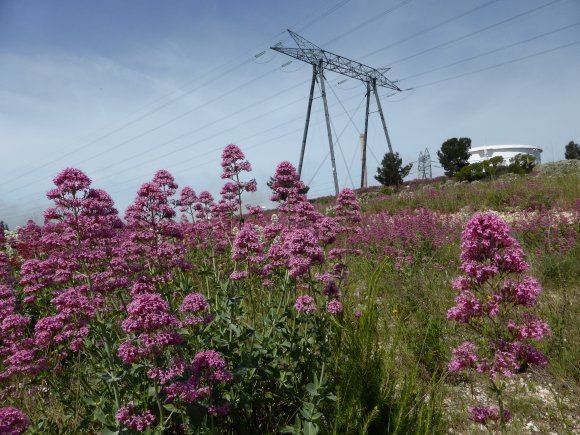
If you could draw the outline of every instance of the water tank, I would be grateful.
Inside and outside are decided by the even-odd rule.
[[[495,157],[500,156],[504,158],[504,163],[509,164],[511,158],[512,158],[518,154],[528,154],[533,155],[536,159],[537,163],[541,163],[541,154],[543,150],[539,146],[531,145],[508,144],[506,145],[489,145],[472,148],[469,151],[470,156],[468,162],[471,163],[475,163]]]

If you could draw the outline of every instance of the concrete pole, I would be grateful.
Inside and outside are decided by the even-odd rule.
[[[366,150],[368,133],[369,110],[370,102],[370,96],[371,90],[369,81],[367,83],[366,104],[365,119],[364,136],[362,154],[361,184],[361,188],[366,187],[367,177]]]
[[[368,186],[367,181],[366,158],[365,160],[366,154],[366,139],[364,134],[360,134],[360,144],[361,162],[363,170],[362,171],[361,188],[365,188]]]

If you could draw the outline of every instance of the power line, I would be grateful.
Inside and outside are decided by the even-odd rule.
[[[459,41],[463,40],[502,25],[520,18],[555,4],[563,0],[553,0],[549,2],[512,16],[508,18],[495,23],[478,30],[469,33],[429,48],[399,59],[389,63],[389,66],[411,59],[447,46]]]
[[[322,44],[325,46],[338,41],[373,22],[391,13],[412,2],[414,0],[403,0],[397,4],[373,16],[343,33],[337,36]]]
[[[11,178],[6,183],[17,180],[23,177],[46,167],[80,151],[102,140],[107,138],[120,131],[136,123],[165,108],[188,95],[201,89],[219,78],[222,78],[249,62],[251,60],[247,60],[227,70],[219,76],[205,82],[201,85],[187,91],[174,98],[169,101],[146,112],[140,116],[127,122],[104,134],[50,161],[36,167],[27,172]],[[133,113],[138,113],[141,109],[140,109]],[[160,98],[164,99],[165,97]]]
[[[228,128],[220,131],[222,133],[234,130],[239,127],[245,125],[254,120],[262,120],[264,116],[285,108],[291,105],[304,100],[304,98],[300,98],[298,99],[274,109],[270,109],[265,113],[260,114],[255,117]],[[131,167],[131,168],[163,158],[203,142],[210,139],[215,135],[211,135],[192,143],[189,143],[179,148],[162,154],[162,155],[137,163],[137,165]],[[302,117],[297,117],[290,120],[264,130],[252,136],[253,137],[278,128],[289,123],[302,119]],[[295,89],[298,86],[293,86],[283,91],[265,99],[257,103],[252,104],[251,106],[260,104],[267,100],[274,98],[284,92]],[[229,115],[211,123],[212,125],[229,118]],[[160,148],[168,142],[162,144],[156,145],[156,148]],[[357,95],[355,95],[346,99],[347,101],[353,99]],[[132,156],[131,158],[124,159],[124,161],[133,160]],[[245,110],[250,106],[239,110],[238,112]],[[348,111],[344,110],[348,117]],[[337,106],[334,104],[329,107]],[[205,128],[207,125],[199,129]],[[115,162],[112,166],[116,164]],[[111,167],[110,165],[107,169]],[[360,104],[357,109],[360,107]]]
[[[278,129],[283,126],[302,119],[301,116],[288,121],[287,121],[246,137],[233,142],[239,142],[254,138],[270,131]],[[174,153],[171,151],[138,163],[128,168],[124,172],[128,172],[143,165],[163,158]],[[185,163],[187,163],[200,157],[221,149],[221,146],[205,153],[199,154],[186,159],[181,159],[178,165]],[[189,147],[199,144],[212,139],[214,135],[213,134],[186,145]],[[358,96],[359,95],[354,95],[343,100],[348,101]],[[127,181],[137,180],[143,178],[141,175]],[[233,130],[235,128],[239,127],[239,125],[229,128],[225,131]],[[25,204],[31,204],[36,202],[38,200],[33,200]],[[261,115],[254,118],[255,119],[263,118],[264,114]],[[335,107],[337,103],[330,105],[330,107]],[[94,171],[90,174],[97,173],[101,171]],[[360,108],[360,102],[356,109]],[[317,113],[322,111],[320,108]],[[273,111],[271,110],[266,113],[270,113]],[[338,118],[343,115],[337,115]],[[45,181],[44,177],[41,181]]]
[[[510,48],[535,40],[563,31],[576,26],[580,25],[580,22],[578,22],[573,24],[567,25],[554,30],[550,31],[507,45],[485,52],[466,58],[435,68],[415,74],[399,79],[399,81],[403,81],[437,71],[469,61],[489,55]]]
[[[371,52],[364,55],[358,58],[357,61],[371,56],[400,44],[408,41],[443,26],[466,16],[472,13],[482,9],[495,3],[500,0],[490,0],[485,3],[460,14],[454,16],[448,19],[442,21],[434,25],[401,39],[380,48],[376,49]]]
[[[421,87],[428,86],[433,84],[455,79],[497,67],[527,59],[528,58],[538,56],[546,53],[564,48],[579,43],[580,41],[577,41],[566,45],[547,50],[527,56],[522,57],[498,64],[494,65],[474,71],[469,72],[430,83],[424,84],[416,87]],[[476,57],[480,57],[487,54],[492,53],[490,52],[475,56],[467,60],[470,60]],[[512,44],[509,46],[501,48],[504,49],[511,46],[520,44],[525,41],[520,41],[520,42]],[[547,34],[555,32],[548,32],[545,34],[534,37],[529,39],[536,39]],[[420,74],[420,75],[428,73],[427,72]],[[495,49],[499,51],[500,49]],[[404,79],[411,78],[408,77]],[[438,68],[440,69],[444,67]]]
[[[9,183],[30,174],[34,173],[75,153],[132,125],[140,121],[198,90],[236,70],[253,60],[247,59],[242,62],[237,64],[218,76],[214,76],[203,84],[197,87],[182,93],[175,98],[143,114],[137,118],[122,124],[113,130],[94,139],[48,162],[34,168],[27,172],[12,177],[4,183]],[[342,0],[341,2],[327,10],[301,27],[302,30],[308,28],[316,22],[328,16],[352,0]],[[253,51],[248,49],[248,51],[227,62],[216,68],[213,68],[200,77],[205,77],[211,74],[215,71],[236,61],[237,59],[245,57],[247,52]],[[154,101],[153,104],[174,94],[173,92]],[[137,113],[151,104],[147,104],[133,113]],[[285,34],[285,31],[276,33],[275,37]]]
[[[320,20],[326,18],[338,10],[351,1],[352,0],[343,0],[338,3],[326,11],[311,20],[297,29],[300,32],[304,31],[304,30]],[[296,25],[289,28],[292,28],[298,26]]]
[[[178,167],[200,158],[219,151],[223,149],[223,146],[219,146],[185,159],[180,160],[180,162],[172,166],[172,170]],[[249,150],[276,140],[296,133],[302,130],[298,128],[272,138],[269,138],[256,144],[243,146],[244,150]],[[260,132],[243,138],[239,138],[233,142],[242,143],[261,135],[269,131],[278,130],[281,125],[289,124],[297,120],[301,120],[303,118],[300,117]],[[220,157],[218,157],[197,165],[188,167],[188,170],[205,166],[208,162],[219,161]],[[141,175],[125,181],[125,182],[129,182],[145,178]],[[324,122],[323,120],[313,123],[313,125],[320,125]],[[340,138],[347,128],[345,127],[338,137]],[[124,190],[113,191],[110,193],[114,193],[128,189],[122,189]],[[339,114],[336,118],[343,116]]]
[[[251,108],[255,107],[267,101],[275,98],[285,93],[295,89],[302,85],[300,84],[287,88],[275,94],[261,100],[248,105],[230,114],[182,134],[160,144],[156,144],[141,151],[141,154],[158,149],[193,134],[224,121]],[[264,115],[276,112],[292,105],[296,103],[304,100],[304,98],[300,98],[273,109],[269,109],[266,113],[262,113],[253,118],[247,120],[221,131],[223,133],[245,125],[249,122],[256,120],[263,119]],[[135,156],[130,156],[130,157],[116,161],[108,165],[107,170],[121,163],[134,160]],[[163,156],[171,155],[189,148],[192,144],[188,144],[173,150]]]
[[[417,89],[464,77],[466,76],[493,69],[506,65],[518,62],[535,57],[559,50],[578,44],[580,44],[580,40],[558,46],[554,48],[548,49],[528,55],[482,68],[453,76],[431,82],[418,85],[413,87]]]
[[[207,102],[205,102],[164,122],[146,130],[139,134],[123,141],[115,144],[77,163],[77,165],[90,161],[107,153],[143,137],[149,134],[175,122],[207,106],[226,97],[232,93],[248,86],[262,79],[268,75],[271,74],[277,70],[277,68],[265,73],[223,93]],[[20,190],[38,182],[38,179],[25,185],[14,188],[13,191]]]

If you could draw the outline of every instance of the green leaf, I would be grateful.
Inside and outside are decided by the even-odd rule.
[[[310,422],[306,422],[303,427],[302,431],[304,435],[316,435],[319,431],[318,427],[319,426],[314,423]]]
[[[107,425],[110,423],[108,422],[105,414],[101,408],[96,408],[93,415],[93,420],[97,421],[101,423],[106,426]]]
[[[318,390],[318,389],[313,383],[309,383],[306,387],[307,392],[308,392],[311,397],[315,397],[319,395]]]
[[[332,393],[330,393],[326,395],[326,398],[329,400],[333,401],[337,401],[338,399],[336,395]]]

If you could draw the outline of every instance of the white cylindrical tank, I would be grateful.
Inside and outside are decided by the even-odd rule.
[[[534,145],[527,145],[510,144],[506,145],[488,145],[469,149],[470,156],[468,161],[470,164],[480,162],[484,160],[487,160],[493,157],[500,156],[504,158],[504,163],[509,164],[511,158],[515,157],[518,154],[529,154],[534,156],[538,164],[541,163],[541,154],[543,150],[539,147]]]

